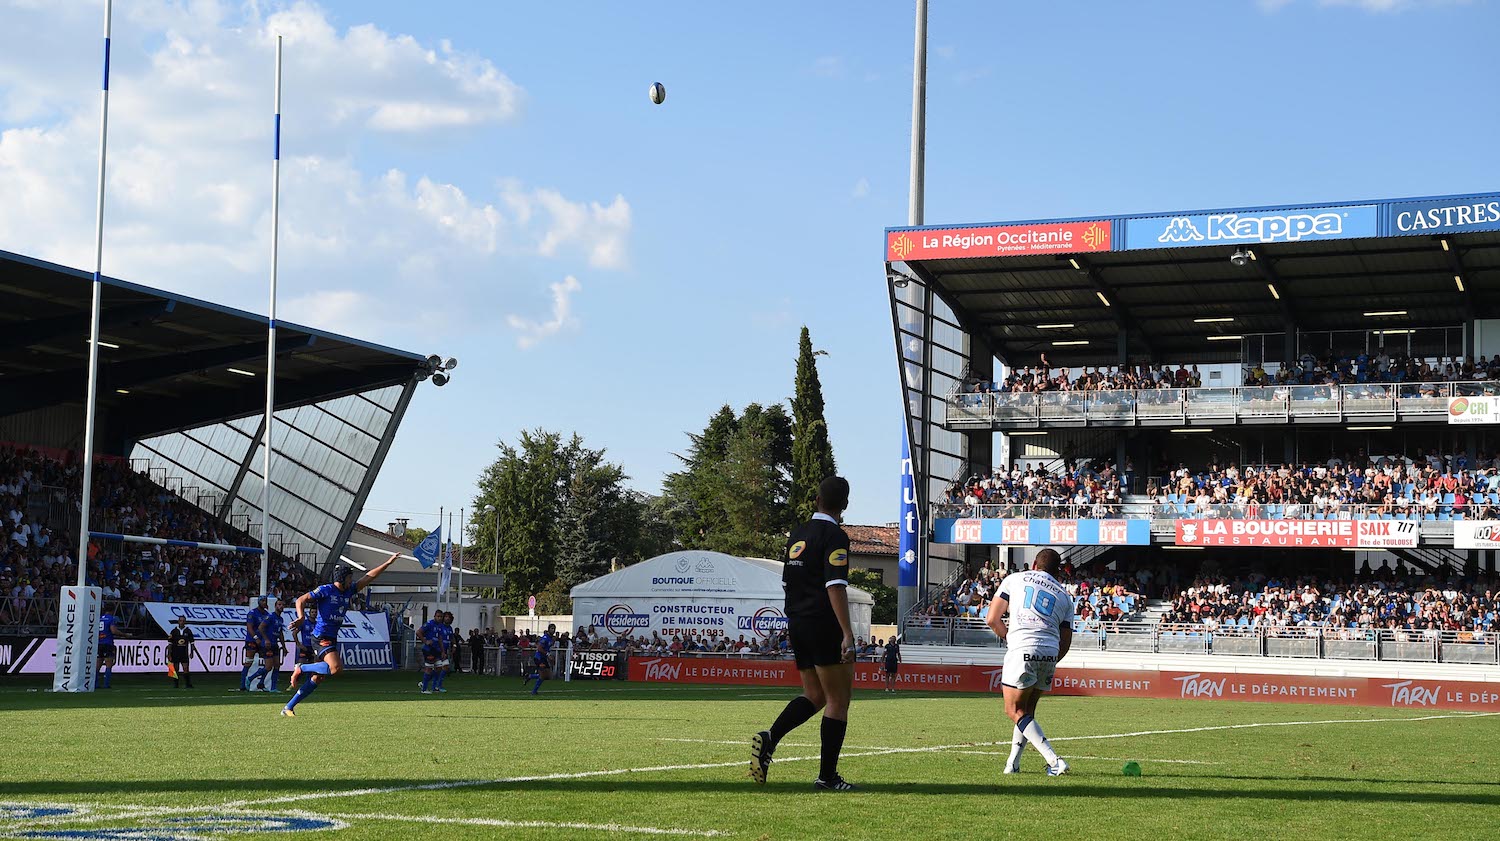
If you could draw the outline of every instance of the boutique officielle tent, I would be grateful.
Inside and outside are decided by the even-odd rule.
[[[689,634],[701,637],[758,640],[774,635],[786,626],[781,562],[702,551],[681,551],[658,556],[572,588],[574,625],[617,637],[628,634],[649,637],[655,632],[664,638]],[[856,637],[870,638],[873,599],[868,592],[852,586],[848,588],[851,621]]]

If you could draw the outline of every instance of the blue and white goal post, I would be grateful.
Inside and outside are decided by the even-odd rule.
[[[63,586],[59,595],[58,628],[54,669],[54,692],[92,692],[96,687],[98,668],[98,643],[103,596],[102,588],[95,586]],[[264,548],[89,531],[91,540],[98,540],[256,554],[264,554]],[[86,546],[79,559],[79,563],[87,563]]]

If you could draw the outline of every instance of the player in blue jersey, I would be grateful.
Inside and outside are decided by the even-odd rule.
[[[438,679],[437,669],[442,657],[442,639],[441,620],[441,611],[417,630],[417,638],[421,644],[420,650],[423,666],[423,677],[419,684],[419,688],[422,694],[431,694]]]
[[[532,671],[523,682],[529,681],[534,676],[535,682],[531,694],[536,696],[544,680],[550,678],[552,668],[551,651],[555,643],[555,624],[549,624],[547,629],[538,641],[536,649],[532,652]]]
[[[100,618],[98,637],[98,655],[100,663],[100,676],[99,687],[105,689],[112,688],[112,672],[116,657],[116,629],[117,619],[111,612],[105,611]]]
[[[296,692],[281,712],[282,716],[293,717],[296,705],[315,690],[322,679],[340,674],[343,666],[337,647],[337,639],[353,596],[373,582],[399,557],[401,553],[392,553],[388,559],[356,580],[354,567],[346,563],[339,563],[334,568],[332,581],[298,597],[295,602],[296,618],[292,624],[293,629],[299,628],[308,621],[307,613],[310,606],[316,610],[314,634],[317,646],[314,663],[310,665],[297,664],[292,674],[288,687]],[[298,683],[303,673],[313,676],[299,688]]]
[[[454,615],[450,610],[439,613],[443,643],[443,652],[437,679],[437,692],[446,693],[444,685],[447,675],[452,672],[455,653],[454,637],[455,633],[453,627]]]
[[[297,663],[302,664],[311,664],[315,661],[316,641],[314,633],[314,623],[306,622],[296,629],[297,655]]]
[[[255,661],[261,653],[264,633],[264,624],[269,615],[268,602],[266,596],[260,596],[255,606],[246,615],[243,661],[240,692],[248,692],[250,677],[256,666]]]
[[[280,666],[286,652],[284,637],[285,625],[278,611],[269,611],[261,626],[260,647],[262,657],[261,666],[249,680],[252,684],[259,680],[265,680],[261,687],[272,693],[277,691],[277,679]]]

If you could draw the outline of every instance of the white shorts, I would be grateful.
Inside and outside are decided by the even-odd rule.
[[[1009,648],[1004,659],[1002,674],[1002,685],[1019,689],[1028,689],[1035,687],[1044,692],[1051,692],[1057,660],[1057,650],[1050,650]]]

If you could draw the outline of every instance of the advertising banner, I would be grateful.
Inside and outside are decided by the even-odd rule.
[[[1500,522],[1492,521],[1458,520],[1453,522],[1454,533],[1453,546],[1457,549],[1500,549]]]
[[[1500,712],[1500,683],[1382,678],[1344,678],[1292,675],[1269,675],[1141,670],[1137,671],[1060,668],[1054,681],[1054,695],[1287,702],[1414,709]],[[630,659],[629,680],[644,682],[800,686],[800,680],[794,664],[788,660],[738,660],[731,658],[656,657]],[[899,688],[1000,694],[1001,666],[986,665],[951,666],[903,664],[896,679]],[[880,663],[861,663],[855,666],[855,686],[865,688],[884,686]]]
[[[1042,254],[1061,254],[1109,251],[1113,246],[1113,224],[1109,221],[1074,222],[891,231],[887,231],[887,262]]]
[[[1279,209],[1259,212],[1241,211],[1127,219],[1124,224],[1124,250],[1135,250],[1227,244],[1251,244],[1371,237],[1378,236],[1378,214],[1376,204],[1340,207]]]
[[[1413,548],[1418,545],[1419,531],[1417,521],[1395,520],[1255,520],[1209,519],[1209,520],[1176,520],[1175,544],[1181,546],[1320,548]]]
[[[1492,195],[1392,203],[1387,205],[1390,220],[1389,231],[1392,235],[1423,235],[1500,230],[1500,196]]]
[[[899,536],[898,587],[918,587],[917,555],[920,536],[920,527],[913,465],[906,428],[903,421],[902,428],[902,458],[901,497],[898,522]]]
[[[188,626],[198,641],[243,641],[249,606],[188,604],[153,602],[144,605],[152,618],[165,633],[170,633],[180,615],[186,617]],[[385,614],[377,612],[365,613],[357,611],[349,611],[339,635],[339,643],[389,643],[389,628]],[[296,616],[294,608],[284,608],[281,612],[284,625],[289,626]],[[295,634],[288,629],[284,635],[289,645],[295,642]]]
[[[102,589],[95,587],[64,586],[61,590],[59,602],[58,633],[54,641],[58,647],[49,666],[54,675],[53,690],[59,692],[91,692],[95,689],[99,627],[102,608]]]
[[[1500,399],[1489,396],[1475,396],[1471,397],[1449,397],[1447,419],[1449,424],[1467,425],[1472,424],[1491,424],[1500,422]]]
[[[57,639],[49,637],[0,637],[0,676],[53,674],[57,650]],[[117,638],[114,673],[165,673],[169,661],[166,640],[141,640]],[[239,672],[242,667],[243,646],[236,642],[200,642],[195,644],[191,668],[198,672]],[[295,658],[288,656],[282,665],[284,671],[290,671]]]
[[[575,625],[586,625],[592,632],[603,633],[616,638],[628,635],[648,638],[654,633],[665,639],[687,635],[700,638],[737,640],[742,637],[751,642],[758,642],[776,635],[787,628],[787,620],[781,604],[758,600],[649,600],[638,598],[615,601],[575,599]]]
[[[1150,544],[1150,522],[1146,520],[1109,519],[1103,520],[1035,520],[988,518],[940,519],[934,521],[933,538],[934,543],[1000,545],[1133,545],[1142,546]]]

